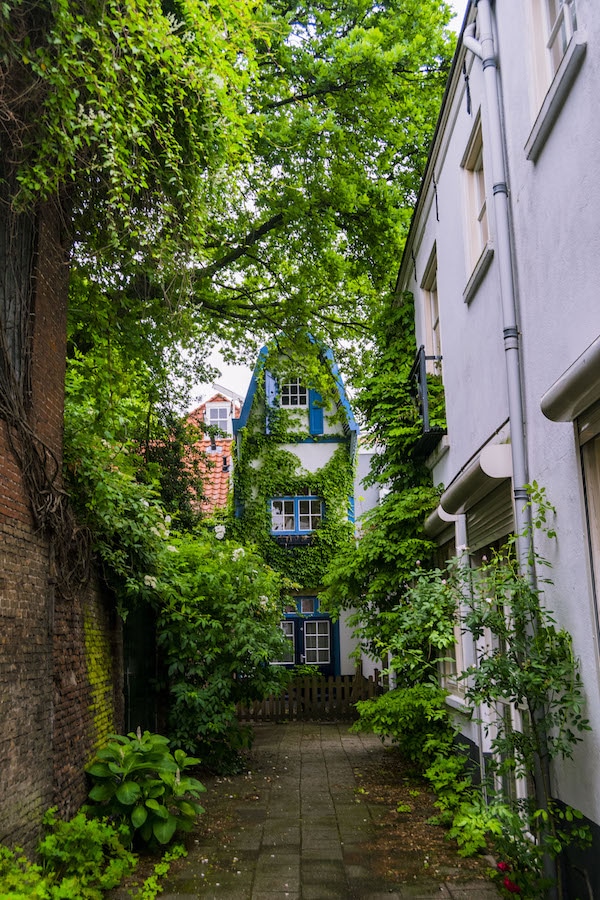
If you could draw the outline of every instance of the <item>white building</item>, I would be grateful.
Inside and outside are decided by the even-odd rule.
[[[399,274],[398,291],[411,291],[415,299],[417,345],[424,345],[428,369],[442,375],[446,399],[447,435],[432,434],[428,460],[434,483],[444,487],[440,508],[428,521],[429,533],[448,550],[467,544],[473,565],[486,548],[526,524],[524,485],[537,480],[556,509],[556,541],[535,534],[535,550],[551,563],[552,585],[546,588],[545,601],[572,636],[585,687],[588,716],[593,729],[577,747],[574,758],[553,770],[553,795],[582,811],[592,827],[595,847],[587,862],[596,896],[600,896],[600,564],[600,119],[600,3],[596,0],[470,0]],[[464,733],[478,747],[483,741],[475,726],[464,719]],[[449,681],[453,704],[461,709],[460,684]],[[457,655],[467,664],[473,660],[473,648],[466,642]],[[584,885],[571,896],[588,896]]]

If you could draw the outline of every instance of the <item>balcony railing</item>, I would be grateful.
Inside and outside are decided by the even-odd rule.
[[[409,376],[413,393],[421,423],[421,435],[413,451],[413,457],[422,458],[429,456],[437,446],[446,432],[444,392],[441,376],[441,356],[426,355],[425,348],[422,344],[418,350]]]

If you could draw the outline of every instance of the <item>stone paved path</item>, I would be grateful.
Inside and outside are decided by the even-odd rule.
[[[367,900],[495,900],[500,896],[489,882],[450,883],[424,882],[403,886],[376,878],[373,873],[365,847],[372,834],[377,810],[355,800],[357,785],[352,767],[360,767],[382,749],[378,737],[349,734],[347,724],[300,723],[257,726],[253,756],[260,761],[261,788],[249,797],[237,779],[231,779],[230,827],[202,835],[187,858],[175,864],[163,885],[162,900],[189,900],[193,898],[233,900]],[[221,797],[228,788],[227,779],[219,787]]]

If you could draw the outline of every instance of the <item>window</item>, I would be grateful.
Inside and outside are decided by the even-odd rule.
[[[468,264],[471,272],[475,267],[488,244],[489,236],[484,168],[483,145],[481,123],[478,115],[474,129],[462,162],[462,166],[465,173],[466,189],[467,237]]]
[[[544,5],[546,9],[547,21],[549,28],[547,45],[552,77],[556,73],[572,36],[577,29],[575,4],[574,0],[545,0]]]
[[[317,602],[315,597],[301,597],[299,601],[299,608],[301,614],[310,615],[314,614],[317,610]]]
[[[585,54],[586,44],[584,34],[578,30],[575,0],[531,0],[531,33],[533,37],[533,70],[532,87],[533,111],[536,118],[525,147],[527,158],[536,161],[557,118],[579,70]]]
[[[597,632],[600,640],[600,403],[597,403],[578,418],[578,426],[581,448],[581,454],[587,522],[588,542],[590,553],[595,615]]]
[[[315,531],[322,519],[323,507],[322,500],[315,497],[290,497],[288,498],[274,498],[271,502],[271,530],[275,533],[299,533]]]
[[[426,370],[428,374],[441,374],[441,362],[442,352],[440,328],[437,274],[437,259],[435,244],[426,267],[425,274],[421,284],[423,302],[425,337],[425,349],[426,357],[430,357],[426,361]]]
[[[330,623],[326,620],[314,620],[304,622],[305,650],[305,660],[307,664],[314,664],[321,665],[330,663]]]
[[[206,404],[205,421],[207,425],[217,428],[226,435],[230,435],[232,432],[231,425],[230,404]]]
[[[283,632],[287,642],[287,646],[283,654],[281,659],[274,661],[274,664],[293,664],[295,661],[296,648],[295,647],[295,626],[293,620],[284,620],[280,622],[280,626]]]
[[[535,70],[535,76],[538,106],[540,105],[547,90],[558,70],[573,35],[577,30],[576,10],[574,0],[535,0],[533,8],[533,16],[535,29],[534,34],[540,36],[536,47]]]
[[[307,389],[301,382],[299,378],[294,378],[281,385],[281,406],[286,407],[306,407],[308,404],[308,393]]]

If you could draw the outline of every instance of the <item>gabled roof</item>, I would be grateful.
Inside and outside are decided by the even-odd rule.
[[[353,456],[357,446],[359,427],[356,421],[346,393],[342,378],[331,349],[326,347],[322,346],[322,359],[326,361],[332,376],[337,394],[337,407],[343,409],[345,415],[344,432],[350,436],[350,449]],[[257,389],[259,377],[265,366],[269,352],[275,352],[265,345],[260,352],[251,379],[248,391],[238,419],[233,419],[233,432],[235,436],[247,423]],[[309,335],[310,342],[318,343],[313,337]]]

